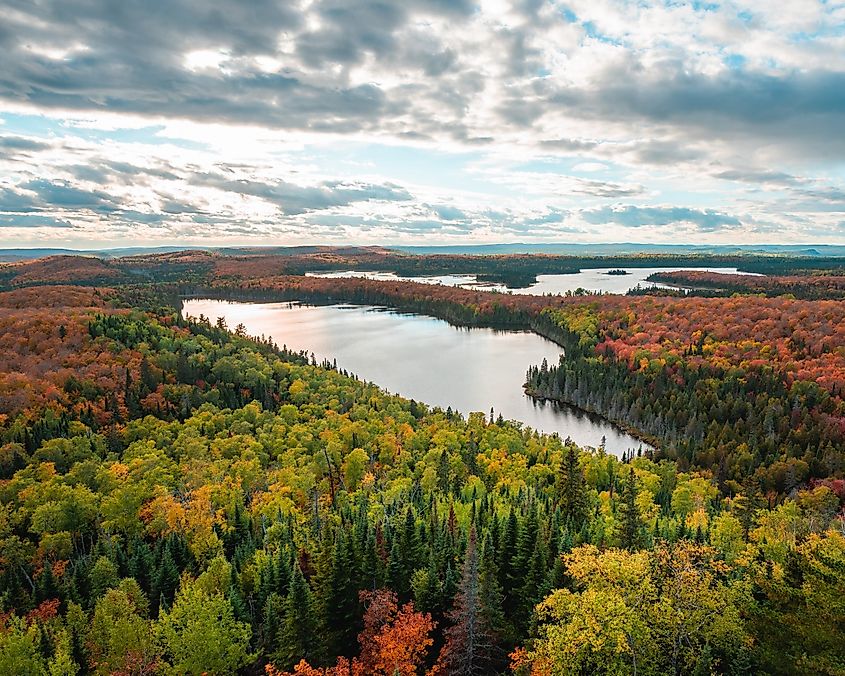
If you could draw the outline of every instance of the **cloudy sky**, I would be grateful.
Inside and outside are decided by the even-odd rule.
[[[166,244],[423,243],[606,241],[697,243],[845,242],[845,2],[803,0],[703,2],[496,0],[0,0],[0,245],[96,247]]]

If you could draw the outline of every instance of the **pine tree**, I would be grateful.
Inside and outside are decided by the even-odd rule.
[[[146,593],[150,594],[153,584],[153,576],[155,568],[155,563],[152,551],[147,543],[140,539],[136,539],[131,543],[128,564],[128,571],[130,576],[136,579],[141,587]]]
[[[171,552],[170,542],[164,546],[162,556],[153,578],[152,590],[153,594],[153,606],[156,611],[168,608],[175,598],[175,594],[179,584],[179,572]]]
[[[618,535],[620,544],[623,548],[631,550],[639,549],[642,545],[642,527],[636,502],[637,490],[635,473],[632,468],[628,473],[619,495],[618,516],[619,514]]]
[[[518,617],[519,627],[523,632],[527,631],[529,622],[535,606],[542,598],[542,594],[548,573],[547,557],[548,551],[545,540],[541,533],[538,532],[532,554],[527,564],[524,583],[520,590],[521,603]]]
[[[302,659],[312,661],[317,655],[318,649],[317,626],[314,611],[314,598],[298,564],[296,564],[292,576],[289,593],[284,604],[284,618],[278,640],[278,647],[274,656],[274,662],[281,664],[283,668],[290,669]]]
[[[569,446],[566,450],[562,459],[556,485],[558,501],[565,521],[576,531],[581,526],[586,518],[587,506],[586,483],[583,471],[578,461],[578,455],[575,446]]]
[[[737,517],[742,525],[745,541],[749,541],[749,533],[755,524],[756,514],[762,503],[759,486],[756,480],[749,475],[743,482],[743,493],[735,498],[733,502],[733,509],[736,513]]]
[[[54,599],[59,597],[59,592],[55,576],[54,575],[52,566],[49,562],[45,562],[42,572],[38,579],[38,583],[36,589],[36,599],[39,603],[46,600]]]
[[[488,629],[493,644],[490,657],[493,662],[498,664],[499,669],[503,669],[505,665],[505,652],[501,647],[513,633],[503,611],[503,595],[498,579],[498,573],[495,557],[495,548],[489,532],[485,538],[479,568],[479,596],[481,611],[485,625]]]
[[[262,641],[263,652],[269,655],[277,652],[284,624],[286,613],[286,599],[276,592],[271,592],[267,598],[263,608]]]
[[[359,568],[355,559],[350,536],[341,527],[338,531],[331,553],[329,574],[324,578],[324,584],[319,591],[320,605],[321,635],[324,639],[326,656],[348,655],[356,647],[356,638],[361,620],[361,609],[359,601],[359,586],[356,572]]]
[[[481,595],[480,574],[480,557],[478,552],[476,531],[472,526],[465,556],[460,587],[453,607],[448,616],[453,624],[445,631],[446,643],[439,657],[439,667],[450,676],[472,676],[492,673],[493,669],[491,662],[495,644],[483,610]]]
[[[517,517],[515,511],[511,509],[502,532],[498,553],[499,581],[505,595],[504,606],[506,613],[510,614],[516,604],[515,594],[516,590],[513,585],[513,580],[517,575],[513,567],[516,560],[519,530]]]

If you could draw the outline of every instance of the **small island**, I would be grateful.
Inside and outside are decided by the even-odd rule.
[[[630,273],[623,269],[611,269],[605,274],[615,276],[621,276],[630,274]]]

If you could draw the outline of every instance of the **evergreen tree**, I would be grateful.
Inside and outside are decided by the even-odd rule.
[[[578,454],[575,446],[569,445],[564,452],[557,480],[556,488],[559,505],[565,521],[575,530],[579,529],[586,519],[587,509],[586,483],[583,471],[578,461]]]
[[[622,486],[619,497],[618,514],[619,521],[618,526],[618,536],[621,547],[631,550],[639,549],[642,545],[642,527],[636,502],[637,490],[635,473],[631,468]]]
[[[147,543],[140,539],[137,539],[132,542],[130,549],[130,554],[128,562],[128,572],[130,576],[136,579],[145,593],[150,594],[152,587],[155,568],[155,561],[152,551]]]
[[[286,598],[284,598],[278,593],[274,591],[268,596],[264,605],[262,613],[263,618],[261,642],[264,653],[270,655],[277,653],[280,646],[280,640],[284,626],[286,615]]]
[[[499,578],[500,584],[505,594],[504,607],[506,614],[510,616],[517,604],[516,589],[513,583],[519,576],[513,565],[517,562],[517,547],[519,535],[518,521],[515,511],[511,508],[503,529],[499,545],[498,556]]]
[[[505,651],[500,647],[512,637],[513,632],[503,612],[503,596],[501,587],[498,580],[498,572],[496,564],[495,549],[491,535],[488,533],[484,541],[479,567],[479,600],[484,623],[488,629],[492,643],[490,659],[500,668],[504,668]]]
[[[733,507],[737,517],[742,525],[745,541],[748,542],[750,531],[754,528],[756,520],[756,513],[762,504],[758,482],[752,476],[748,476],[742,483],[743,493],[734,498]]]
[[[547,557],[548,549],[545,540],[541,533],[538,532],[532,554],[526,566],[526,572],[523,585],[520,590],[521,603],[517,619],[521,630],[526,631],[535,606],[542,598],[542,594],[548,573]]]
[[[278,641],[278,646],[273,660],[286,669],[290,669],[302,659],[313,661],[318,655],[318,643],[317,624],[314,611],[314,599],[310,588],[298,564],[295,564],[287,598],[284,604],[284,616]]]
[[[164,546],[161,559],[153,577],[152,592],[153,607],[155,611],[168,608],[175,598],[175,594],[179,584],[179,571],[172,555],[169,543]]]
[[[331,552],[329,573],[323,580],[323,586],[319,589],[321,629],[320,634],[325,643],[325,653],[327,657],[350,654],[356,647],[356,637],[360,628],[361,612],[357,574],[359,568],[355,559],[350,537],[343,528],[339,528]]]
[[[492,660],[495,643],[482,606],[480,578],[480,558],[477,545],[477,536],[474,525],[471,529],[463,566],[461,584],[453,607],[448,616],[452,624],[445,632],[446,643],[440,654],[439,664],[445,673],[455,676],[472,676],[492,673],[493,667]]]

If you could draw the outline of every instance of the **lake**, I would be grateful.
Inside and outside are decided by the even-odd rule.
[[[464,288],[534,295],[561,294],[581,288],[589,291],[613,294],[624,294],[638,286],[655,286],[669,289],[668,285],[645,281],[650,274],[681,270],[704,271],[726,274],[758,274],[742,272],[735,268],[723,267],[652,267],[650,268],[622,268],[629,274],[623,275],[609,275],[610,268],[594,269],[584,269],[574,274],[559,274],[537,275],[537,282],[525,288],[508,289],[505,285],[479,282],[475,274],[455,275],[436,275],[416,277],[401,276],[393,272],[363,271],[355,270],[305,273],[308,276],[331,278],[359,277],[377,280],[402,281],[413,281],[421,283],[460,286]]]
[[[563,350],[554,343],[531,332],[500,331],[483,328],[458,328],[438,319],[373,307],[343,305],[313,306],[296,303],[244,303],[202,299],[184,301],[183,314],[197,317],[201,314],[214,321],[223,316],[231,329],[242,323],[250,335],[271,336],[276,343],[292,349],[313,352],[319,361],[336,359],[339,367],[397,394],[445,409],[450,406],[464,414],[475,411],[489,412],[492,407],[497,415],[520,421],[538,430],[570,437],[580,445],[598,446],[604,436],[608,451],[619,455],[626,450],[647,446],[605,420],[570,407],[536,401],[524,394],[522,387],[528,367],[542,362],[557,363]]]

